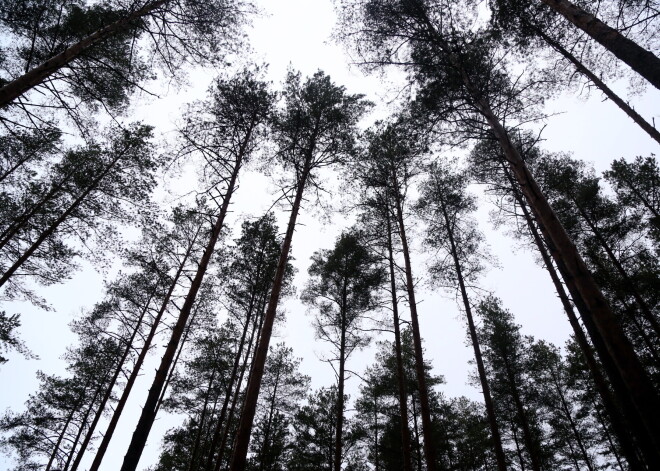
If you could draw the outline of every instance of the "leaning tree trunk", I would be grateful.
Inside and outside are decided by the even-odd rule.
[[[617,31],[601,21],[593,15],[567,0],[540,0],[556,11],[607,49],[655,86],[660,89],[660,59],[651,52],[643,48]]]
[[[166,311],[173,293],[193,248],[201,227],[197,229],[193,239],[188,247],[184,256],[171,282],[168,290],[162,302],[159,310],[152,324],[151,328],[125,386],[119,401],[116,406],[109,424],[103,437],[89,471],[97,471],[103,459],[127,401],[133,386],[138,376],[154,337],[160,324],[162,317]]]
[[[416,372],[419,390],[423,433],[424,449],[424,454],[428,471],[436,471],[436,454],[435,445],[432,439],[433,434],[432,429],[428,389],[425,376],[423,355],[419,325],[410,257],[404,223],[402,205],[399,192],[400,188],[395,175],[393,172],[393,178],[396,214],[404,259],[408,299],[410,307],[412,328],[414,344]]]
[[[549,45],[575,66],[576,70],[585,76],[589,80],[614,103],[648,134],[652,138],[660,144],[660,133],[652,124],[647,121],[611,89],[594,73],[583,64],[580,60],[567,50],[558,42],[548,36],[539,28],[534,27],[535,32]]]
[[[523,439],[531,460],[532,468],[535,471],[541,471],[541,465],[538,454],[538,449],[535,445],[530,425],[520,394],[519,389],[510,364],[505,352],[503,356],[507,377],[509,382],[514,403],[523,433]]]
[[[550,241],[556,249],[557,262],[562,262],[591,314],[596,327],[615,363],[630,395],[654,443],[660,446],[660,409],[656,406],[659,402],[657,395],[644,369],[631,344],[620,327],[606,299],[595,282],[588,268],[517,150],[509,138],[507,132],[494,114],[487,102],[472,87],[467,75],[463,74],[466,85],[475,99],[475,104],[479,112],[483,115],[501,146],[505,157],[528,203],[547,232]]]
[[[392,301],[393,320],[395,339],[395,347],[397,374],[397,384],[399,396],[399,411],[401,422],[401,430],[403,461],[404,471],[412,471],[412,458],[409,427],[408,422],[407,397],[401,345],[400,322],[399,317],[394,263],[392,233],[392,224],[391,224],[389,207],[385,207],[386,213],[388,241],[388,255],[390,279],[390,286]]]
[[[485,404],[495,450],[497,464],[499,471],[507,471],[506,458],[503,450],[501,438],[489,385],[484,365],[480,346],[468,296],[463,277],[462,268],[459,259],[456,244],[454,238],[454,234],[444,201],[440,202],[446,228],[452,256],[467,319],[470,336],[472,342]]]
[[[90,48],[111,36],[129,27],[131,23],[147,15],[162,5],[166,4],[168,0],[159,0],[147,4],[142,8],[99,30],[86,37],[19,77],[6,84],[0,88],[0,109],[6,106],[14,100],[44,81],[51,75],[77,58]]]
[[[110,398],[115,385],[123,369],[125,363],[133,347],[133,342],[142,325],[143,320],[148,311],[157,287],[155,286],[142,310],[130,337],[127,342],[126,347],[121,357],[118,362],[114,373],[108,384],[105,392],[98,407],[95,415],[82,443],[80,452],[77,455],[71,467],[71,471],[76,471],[79,466],[96,427],[105,410],[106,403]]]
[[[224,430],[218,453],[218,459],[213,471],[220,471],[225,450],[229,442],[230,428],[237,406],[240,393],[248,362],[252,349],[253,343],[259,344],[259,336],[264,319],[263,312],[266,306],[267,300],[265,296],[260,301],[258,311],[260,314],[254,321],[248,344],[238,377],[225,423]],[[252,369],[252,365],[250,365],[250,370]],[[230,443],[233,447],[233,442]]]
[[[230,471],[243,471],[245,467],[249,441],[265,364],[277,308],[286,270],[290,248],[297,218],[301,203],[304,190],[311,168],[312,153],[311,149],[306,157],[303,169],[297,184],[296,193],[276,272],[267,309],[264,318],[264,322],[261,330],[260,337],[247,387],[245,401],[241,415],[230,465]]]
[[[532,217],[520,193],[517,189],[508,169],[502,164],[503,170],[511,186],[515,198],[522,211],[528,227],[536,245],[566,313],[575,336],[576,341],[580,348],[595,385],[623,451],[632,471],[643,471],[643,465],[639,462],[635,448],[629,436],[630,430],[619,410],[598,364],[593,354],[592,348],[586,337],[563,285],[560,280],[544,242],[535,225]],[[590,313],[584,312],[581,317],[589,317]]]
[[[244,347],[247,334],[255,305],[257,292],[253,285],[251,292],[250,299],[246,315],[245,322],[238,348],[235,356],[229,381],[226,387],[225,395],[222,408],[215,428],[205,467],[207,471],[218,469],[223,455],[219,454],[216,462],[217,466],[213,467],[215,451],[218,446],[221,439],[221,435],[234,385],[236,380]],[[262,261],[260,258],[259,265],[256,269],[259,270]]]
[[[66,211],[59,216],[56,220],[52,222],[48,228],[42,232],[40,236],[31,245],[18,259],[3,275],[0,279],[0,287],[4,285],[10,278],[30,257],[41,245],[47,238],[54,234],[59,227],[83,202],[88,195],[93,192],[112,169],[123,156],[127,152],[128,148],[120,152],[108,163],[100,174],[92,182],[69,206]]]
[[[198,268],[178,317],[177,321],[172,331],[171,337],[154,379],[130,444],[120,471],[135,471],[154,420],[160,396],[162,390],[189,317],[196,300],[197,294],[201,286],[217,242],[223,227],[231,198],[234,191],[243,156],[250,138],[248,133],[237,157],[221,208],[205,250],[199,263]]]

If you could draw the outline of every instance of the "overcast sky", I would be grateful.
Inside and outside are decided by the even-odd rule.
[[[374,102],[381,103],[393,97],[392,85],[383,85],[377,77],[364,77],[355,66],[351,66],[343,49],[330,41],[335,15],[330,0],[260,0],[264,14],[254,21],[249,35],[255,63],[269,63],[268,75],[278,89],[289,66],[308,76],[320,68],[352,93],[363,93]],[[99,274],[84,264],[85,268],[66,284],[42,289],[43,294],[54,306],[54,312],[45,312],[24,303],[8,306],[7,313],[21,312],[22,316],[21,336],[40,360],[28,360],[10,354],[11,361],[0,369],[0,409],[22,410],[22,404],[37,385],[35,371],[64,374],[64,362],[59,358],[74,340],[67,325],[72,319],[101,299],[104,274]],[[545,125],[543,147],[553,151],[572,152],[575,157],[593,163],[598,171],[606,169],[614,158],[630,158],[657,152],[657,144],[611,103],[603,102],[599,93],[593,92],[589,97],[563,96],[548,103],[547,112],[555,115],[533,129]],[[496,254],[499,266],[490,270],[483,280],[483,288],[497,294],[523,327],[524,333],[562,345],[569,333],[569,327],[548,276],[535,262],[535,255],[501,231],[493,230],[487,213],[495,207],[482,198],[479,220],[492,253]],[[447,382],[438,389],[448,396],[464,395],[480,401],[480,392],[467,384],[472,351],[465,341],[465,326],[459,315],[453,292],[435,290],[428,286],[424,259],[419,243],[420,233],[412,230],[412,249],[419,289],[418,297],[422,337],[425,341],[426,357],[433,365],[433,373],[444,376]],[[319,360],[326,348],[315,341],[310,324],[311,316],[296,297],[284,302],[288,324],[271,343],[284,340],[302,360],[302,371],[312,377],[312,387],[328,386],[334,382],[333,369]],[[315,250],[332,247],[337,236],[346,226],[346,217],[333,215],[329,223],[316,218],[317,209],[308,204],[303,209],[293,243],[298,294],[304,285],[310,257]],[[178,117],[181,104],[204,95],[212,74],[200,73],[191,76],[190,87],[176,91],[137,110],[132,116],[156,125],[166,138]],[[271,180],[253,172],[243,175],[234,201],[231,225],[237,229],[242,218],[260,215],[271,206],[277,189]],[[119,469],[160,354],[152,355],[138,384],[102,467],[106,470]],[[162,416],[153,428],[139,467],[144,468],[155,463],[163,432],[180,420]],[[652,117],[659,119],[657,90],[629,99],[637,111],[650,121]],[[350,357],[348,368],[360,372],[372,362],[372,348]],[[359,379],[353,378],[348,381],[347,391],[355,399]],[[613,88],[625,95],[626,83],[614,83]],[[182,193],[188,189],[175,184],[170,189]],[[376,112],[383,116],[388,107],[381,105]],[[9,466],[5,458],[0,458],[0,469]],[[280,228],[285,229],[285,218],[280,215]]]

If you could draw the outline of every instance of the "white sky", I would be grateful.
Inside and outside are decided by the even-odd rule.
[[[335,17],[330,0],[261,0],[266,14],[254,21],[250,36],[254,62],[268,62],[270,78],[278,88],[289,66],[299,70],[306,76],[321,68],[351,93],[364,93],[371,101],[382,102],[387,96],[387,88],[376,77],[363,77],[356,67],[349,68],[344,50],[329,40]],[[101,299],[103,275],[87,267],[66,284],[43,289],[42,293],[54,306],[55,312],[44,312],[26,304],[7,305],[7,313],[21,312],[22,316],[21,336],[40,359],[27,360],[10,354],[10,362],[0,368],[0,409],[22,410],[23,403],[36,386],[35,371],[64,374],[64,362],[59,358],[74,340],[67,325],[75,316]],[[589,98],[563,97],[548,103],[547,111],[560,114],[546,120],[544,148],[554,151],[570,151],[576,157],[593,163],[598,171],[605,170],[613,159],[623,157],[628,159],[658,151],[657,144],[611,103],[601,101],[600,93],[594,92]],[[487,213],[494,207],[484,201],[479,212],[479,218],[491,249],[499,259],[499,268],[492,268],[484,280],[483,288],[495,292],[523,326],[524,333],[562,345],[570,330],[547,274],[536,264],[530,251],[520,249],[510,237],[491,228]],[[448,396],[464,395],[480,401],[480,392],[466,384],[473,350],[465,342],[465,327],[451,292],[435,292],[427,286],[418,234],[411,230],[415,275],[421,282],[418,294],[421,330],[425,342],[426,356],[433,364],[433,373],[443,375],[447,383],[439,388]],[[286,300],[287,325],[271,343],[284,340],[302,360],[302,371],[312,377],[312,388],[331,385],[335,379],[331,368],[318,360],[326,347],[315,342],[309,316],[300,301],[294,298]],[[328,225],[313,216],[318,210],[308,206],[303,209],[293,243],[293,254],[298,271],[296,282],[299,294],[304,284],[310,255],[320,248],[330,248],[346,223],[342,215],[334,215]],[[182,103],[203,97],[212,74],[191,75],[191,87],[170,94],[136,110],[131,119],[142,119],[153,124],[167,137]],[[101,469],[112,470],[120,467],[160,354],[153,354],[136,387]],[[276,186],[265,177],[251,173],[243,176],[234,199],[233,227],[239,227],[240,217],[260,215],[271,205]],[[143,469],[156,461],[163,432],[179,421],[162,415],[154,426],[140,464]],[[660,119],[658,92],[653,90],[630,100],[637,110],[650,121],[652,116]],[[372,362],[373,348],[351,356],[348,367],[360,372]],[[348,392],[355,399],[359,379],[353,378],[347,383]],[[612,88],[625,95],[626,84],[616,83]],[[0,457],[0,468],[11,466],[6,458]],[[89,453],[83,467],[88,466],[94,453]],[[280,218],[281,230],[285,229],[285,219]],[[171,190],[187,191],[172,185]]]

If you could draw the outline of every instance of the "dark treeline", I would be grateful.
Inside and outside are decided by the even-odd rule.
[[[0,15],[0,365],[18,356],[35,357],[21,337],[21,303],[52,311],[43,287],[67,282],[78,273],[95,269],[104,274],[103,297],[69,323],[73,342],[64,353],[65,372],[37,372],[38,385],[20,410],[6,410],[0,418],[0,447],[19,470],[71,471],[112,467],[109,449],[119,435],[131,439],[123,454],[122,471],[135,471],[140,464],[159,471],[392,470],[590,470],[650,471],[660,468],[660,171],[655,156],[608,156],[612,164],[601,174],[571,153],[550,153],[528,125],[544,118],[543,98],[586,86],[604,95],[658,143],[659,131],[605,83],[623,77],[660,88],[660,61],[653,52],[658,22],[657,5],[648,2],[543,0],[537,1],[337,0],[336,37],[366,72],[404,71],[411,95],[399,101],[389,117],[366,126],[372,104],[365,95],[353,94],[322,71],[306,77],[290,68],[280,89],[265,80],[266,68],[252,65],[246,56],[244,28],[258,8],[241,0],[31,1],[1,0]],[[562,306],[572,334],[563,346],[524,334],[505,301],[484,289],[485,271],[499,270],[476,212],[485,204],[493,209],[490,224],[501,226],[543,267]],[[420,317],[431,309],[418,302],[422,289],[456,297],[456,308],[435,315],[460,321],[473,358],[470,376],[476,399],[443,395],[443,359],[431,359],[424,347],[439,337]],[[175,133],[128,120],[156,77],[183,85],[192,66],[227,69],[212,81],[205,97],[180,109]],[[298,217],[330,209],[354,223],[340,231],[332,246],[315,248],[302,283],[293,263],[294,235],[307,230]],[[306,307],[321,354],[317,365],[331,381],[314,389],[297,353],[295,328],[287,323],[284,301],[295,297]],[[278,195],[266,213],[246,215],[233,210],[257,191],[241,185],[247,172],[267,174]],[[177,418],[178,424],[159,437],[151,430],[163,413]],[[156,463],[141,460],[148,441],[161,443]],[[360,364],[358,352],[370,346],[376,355],[370,364]],[[182,194],[163,198],[162,181]],[[177,180],[189,170],[193,175],[183,189]],[[341,196],[328,177],[341,179]],[[125,412],[129,404],[139,408],[135,418]],[[285,329],[290,344],[275,340]]]

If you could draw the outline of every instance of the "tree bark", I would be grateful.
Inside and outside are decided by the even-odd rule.
[[[415,356],[416,371],[419,389],[424,445],[424,453],[428,471],[436,471],[436,458],[435,445],[432,439],[433,433],[430,412],[428,389],[425,376],[423,355],[419,325],[410,257],[404,223],[402,206],[399,193],[400,189],[395,174],[393,173],[394,194],[398,225],[405,265],[406,281],[408,297],[410,307]]]
[[[218,445],[220,438],[223,424],[225,426],[225,418],[236,378],[242,355],[245,341],[252,311],[252,305],[254,301],[254,293],[253,293],[248,314],[237,351],[235,356],[229,381],[227,385],[222,407],[214,433],[206,465],[206,469],[210,471],[214,469],[213,463],[214,461],[214,451]],[[221,461],[221,456],[218,456],[216,463],[219,463],[215,468],[219,470],[219,465]]]
[[[84,38],[31,70],[0,88],[0,109],[4,108],[14,100],[24,94],[32,88],[40,84],[51,75],[74,60],[91,47],[116,33],[129,27],[130,23],[147,15],[162,5],[166,4],[168,0],[159,0],[147,4],[142,8]]]
[[[456,244],[454,238],[454,234],[444,200],[441,200],[440,204],[447,231],[448,239],[461,294],[468,323],[469,332],[473,347],[480,381],[489,423],[493,440],[493,445],[495,449],[496,460],[499,471],[506,471],[506,458],[503,450],[501,438],[496,418],[495,411],[483,361],[482,355],[469,300],[463,277],[461,264],[458,255]]]
[[[540,0],[560,14],[603,46],[628,65],[657,88],[660,88],[660,59],[651,52],[643,48],[614,29],[607,25],[591,14],[567,0]]]
[[[133,386],[138,376],[154,337],[160,324],[162,317],[166,311],[173,293],[187,261],[189,257],[200,230],[202,227],[198,228],[192,241],[187,249],[183,259],[179,265],[152,325],[148,335],[144,342],[142,348],[126,384],[121,397],[114,411],[110,421],[89,471],[97,471],[103,459],[127,401]]]
[[[311,148],[305,158],[304,167],[297,183],[296,194],[280,256],[274,281],[260,336],[259,343],[256,351],[252,369],[247,387],[246,396],[240,420],[230,466],[230,471],[241,471],[245,469],[248,446],[266,359],[271,335],[288,260],[289,252],[297,218],[301,203],[304,190],[311,168],[312,153]]]
[[[392,233],[392,226],[390,217],[389,205],[386,209],[387,230],[388,238],[388,255],[390,279],[390,287],[392,302],[393,321],[395,337],[395,346],[397,373],[397,384],[399,396],[399,411],[401,422],[401,433],[404,471],[412,471],[412,458],[409,427],[408,421],[407,398],[402,353],[399,315],[394,264]]]
[[[216,243],[222,230],[232,195],[234,191],[238,175],[247,145],[250,138],[249,132],[242,145],[236,160],[223,202],[206,248],[199,263],[198,268],[180,312],[179,317],[172,331],[171,337],[154,379],[130,444],[120,471],[135,471],[154,420],[160,395],[189,317],[196,300],[197,295],[214,251]]]

